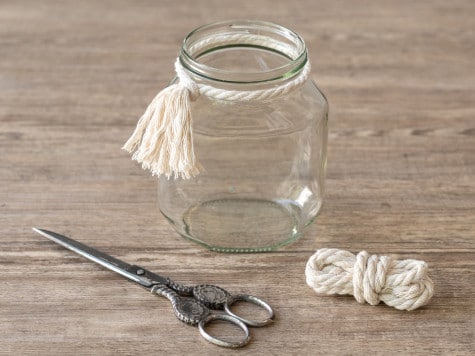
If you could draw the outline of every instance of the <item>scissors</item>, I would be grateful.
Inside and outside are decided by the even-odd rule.
[[[153,293],[167,298],[171,303],[176,317],[184,323],[198,327],[201,335],[208,341],[221,347],[234,348],[243,347],[249,343],[250,337],[248,326],[255,327],[262,327],[274,321],[274,311],[265,301],[255,296],[244,294],[232,295],[224,289],[217,286],[206,284],[191,286],[182,285],[170,279],[151,272],[142,267],[129,264],[60,234],[42,229],[33,228],[33,230],[60,245],[131,280],[148,289]],[[215,320],[221,320],[236,325],[244,332],[244,336],[236,341],[229,341],[215,337],[206,332],[205,326]],[[247,302],[253,304],[265,310],[268,315],[266,319],[260,320],[251,320],[237,315],[231,311],[231,307],[236,301]]]

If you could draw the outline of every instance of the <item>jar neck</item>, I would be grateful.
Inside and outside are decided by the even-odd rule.
[[[240,20],[216,23],[199,27],[187,35],[183,42],[179,58],[182,65],[196,81],[213,85],[254,86],[280,85],[281,83],[291,79],[300,73],[308,61],[306,47],[302,38],[296,33],[284,27],[265,22]]]

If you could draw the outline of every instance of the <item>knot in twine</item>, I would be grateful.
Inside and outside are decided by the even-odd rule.
[[[199,174],[201,166],[195,155],[193,142],[191,102],[196,100],[202,95],[219,100],[236,101],[240,102],[273,99],[286,94],[306,81],[310,72],[310,66],[308,59],[302,69],[284,83],[267,89],[257,90],[227,90],[200,83],[195,82],[178,58],[175,63],[175,70],[179,80],[158,93],[139,120],[135,131],[122,148],[132,154],[132,159],[142,164],[142,168],[150,171],[153,175],[187,179],[191,178]],[[215,47],[238,43],[248,45],[259,45],[279,51],[285,54],[290,58],[296,58],[300,55],[280,42],[261,35],[240,34],[236,36],[221,36],[211,37],[194,44],[191,52],[195,54],[208,50]]]
[[[308,260],[305,271],[307,284],[319,294],[334,295],[353,295],[359,303],[368,303],[375,306],[381,301],[390,306],[402,310],[413,310],[427,304],[433,294],[433,283],[428,274],[428,266],[424,261],[416,260],[394,260],[387,256],[370,255],[366,250],[355,255],[348,251],[324,248],[319,250]]]

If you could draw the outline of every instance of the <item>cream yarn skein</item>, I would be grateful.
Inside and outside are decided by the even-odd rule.
[[[319,250],[308,260],[305,271],[307,284],[319,294],[334,295],[353,295],[359,303],[368,303],[375,306],[381,301],[390,306],[402,310],[413,310],[427,304],[433,295],[434,290],[433,283],[428,274],[428,265],[423,261],[410,259],[406,260],[394,260],[390,257],[384,256],[371,255],[364,250],[356,255],[346,250],[324,248]]]

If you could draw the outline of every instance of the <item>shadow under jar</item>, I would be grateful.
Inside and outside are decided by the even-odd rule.
[[[229,252],[257,252],[270,251],[296,240],[302,233],[305,227],[315,219],[322,206],[326,160],[328,105],[324,96],[310,79],[277,97],[261,100],[218,99],[204,95],[198,97],[191,105],[194,149],[201,166],[201,173],[190,179],[160,177],[159,182],[159,209],[181,235],[214,251]],[[285,86],[304,73],[308,59],[305,44],[298,34],[275,24],[252,21],[230,21],[203,26],[193,31],[185,38],[180,54],[181,64],[196,83],[214,87],[222,91],[237,92],[261,91]]]

